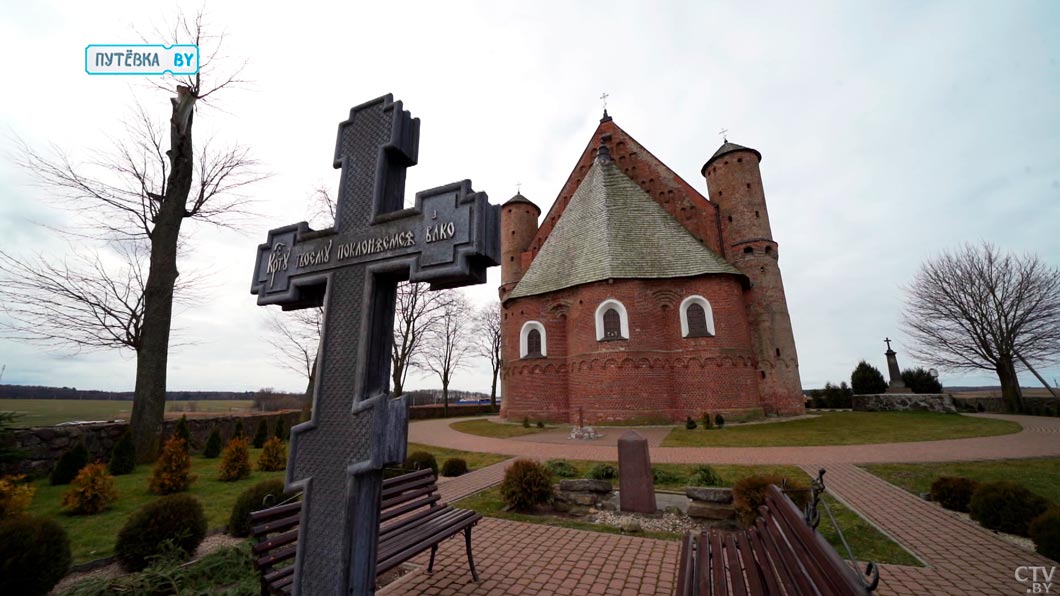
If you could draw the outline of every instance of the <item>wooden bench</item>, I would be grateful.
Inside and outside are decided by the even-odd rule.
[[[425,551],[431,549],[428,573],[432,572],[439,543],[460,533],[464,534],[469,567],[474,581],[480,581],[472,557],[471,529],[483,516],[477,512],[453,508],[442,502],[437,490],[436,478],[432,470],[427,469],[383,480],[376,576],[381,575]],[[296,554],[302,503],[298,501],[269,508],[251,514],[252,535],[258,541],[252,548],[255,566],[261,574],[261,596],[290,595],[294,578],[293,560]]]
[[[766,504],[758,510],[760,514],[753,527],[739,531],[722,531],[714,529],[696,535],[688,534],[683,538],[677,582],[679,596],[812,595],[868,595],[876,589],[879,579],[877,566],[869,562],[865,572],[870,579],[865,581],[815,529],[818,520],[817,507],[823,487],[823,470],[814,485],[813,506],[805,516],[777,486],[767,487]]]

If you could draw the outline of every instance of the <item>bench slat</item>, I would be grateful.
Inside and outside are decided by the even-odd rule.
[[[759,535],[772,563],[772,567],[776,570],[781,584],[787,592],[793,591],[797,594],[814,594],[811,588],[804,579],[798,564],[791,556],[791,552],[785,548],[783,542],[778,545],[776,527],[771,523],[768,509],[765,513],[766,517],[759,517],[756,521],[756,526],[759,530]],[[779,540],[784,541],[781,535]]]
[[[725,553],[721,541],[720,534],[717,529],[711,529],[709,538],[710,544],[710,560],[712,575],[712,582],[714,591],[727,595],[728,591],[726,586],[725,569]]]
[[[275,563],[290,559],[296,555],[297,549],[296,544],[277,550],[271,554],[256,559],[255,564],[258,568],[274,565]]]
[[[744,578],[744,572],[740,553],[735,533],[725,533],[723,537],[725,544],[727,554],[726,558],[729,566],[729,573],[732,596],[748,596],[747,587]]]
[[[457,532],[467,524],[461,523],[476,513],[468,510],[446,508],[438,514],[412,527],[407,532],[389,534],[386,539],[380,541],[378,551],[380,560],[390,557],[396,552],[423,541],[423,536],[432,534],[438,531],[458,526]]]
[[[417,500],[406,503],[402,505],[385,510],[380,515],[380,522],[383,523],[411,512],[419,508],[428,506],[432,508],[437,508],[434,504],[440,501],[440,495],[436,494],[432,494],[423,496]],[[401,520],[395,523],[401,523],[405,520]]]
[[[481,519],[481,514],[474,512],[467,511],[471,516],[464,517],[457,522],[452,523],[445,527],[439,528],[432,533],[427,533],[419,540],[400,551],[395,552],[385,559],[380,559],[377,566],[380,572],[384,572],[428,549],[432,545],[437,544],[444,540],[461,532]]]
[[[414,513],[410,513],[390,523],[381,526],[380,531],[380,539],[388,534],[401,530],[406,526],[415,524],[425,518],[436,514],[435,510],[451,508],[447,505],[433,505],[433,506],[422,508],[418,511]],[[431,499],[435,502],[439,499],[438,495],[432,495]]]
[[[300,522],[300,513],[283,519],[253,527],[251,532],[253,537],[258,538],[266,536],[268,534],[285,531],[297,526]]]
[[[252,553],[256,555],[293,542],[297,539],[300,530],[296,528],[287,532],[268,539],[258,543],[252,546]]]
[[[432,470],[426,469],[385,480],[383,484],[381,496],[384,500],[394,495],[413,488],[418,488],[421,486],[434,485],[435,481]]]
[[[692,533],[687,533],[682,537],[677,582],[677,595],[689,594],[695,596],[692,589],[694,585],[694,556],[692,543],[694,538]]]
[[[251,513],[249,518],[253,525],[266,520],[274,519],[288,516],[295,512],[300,512],[302,507],[302,501],[298,501],[284,505],[273,507]]]
[[[382,501],[380,510],[384,512],[394,507],[398,506],[423,496],[431,494],[437,490],[435,486],[431,485],[419,489],[407,491]]]
[[[845,592],[843,579],[846,574],[842,568],[833,568],[825,555],[826,551],[821,546],[791,501],[778,491],[774,493],[767,489],[767,504],[774,512],[775,523],[779,524],[792,546],[806,555],[797,557],[823,594],[840,594]]]
[[[294,566],[288,566],[265,574],[263,578],[267,584],[272,585],[289,576],[292,576],[294,572]]]
[[[774,571],[774,566],[770,559],[764,542],[759,532],[757,527],[752,527],[747,531],[747,535],[753,547],[753,552],[756,559],[755,568],[757,575],[765,585],[767,594],[782,594],[777,575]]]

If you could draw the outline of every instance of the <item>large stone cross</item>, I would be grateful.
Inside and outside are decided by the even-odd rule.
[[[315,373],[312,419],[291,429],[291,453],[286,475],[287,488],[304,490],[293,593],[304,596],[374,594],[382,466],[404,461],[407,435],[408,401],[388,394],[389,369],[397,282],[404,279],[429,283],[436,289],[486,282],[486,268],[499,262],[499,207],[490,205],[485,194],[473,192],[469,179],[415,194],[415,207],[403,210],[405,169],[417,163],[419,124],[390,94],[352,108],[349,119],[339,125],[334,166],[342,169],[333,229],[314,231],[304,222],[272,230],[258,250],[252,289],[259,305],[279,304],[286,310],[324,305],[324,319]]]

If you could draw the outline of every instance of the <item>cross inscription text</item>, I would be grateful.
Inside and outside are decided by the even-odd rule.
[[[469,179],[415,194],[415,207],[403,209],[405,171],[417,163],[419,124],[390,94],[352,108],[349,119],[340,123],[333,166],[342,170],[333,229],[314,231],[304,222],[269,231],[268,241],[258,247],[252,290],[259,305],[278,305],[287,310],[324,305],[320,347],[317,358],[311,420],[291,428],[291,452],[286,474],[287,489],[304,491],[292,593],[305,596],[374,594],[382,467],[405,459],[408,413],[407,398],[389,396],[389,369],[397,282],[405,279],[430,283],[432,290],[486,282],[486,268],[499,262],[499,207],[490,205],[485,194],[474,192]]]

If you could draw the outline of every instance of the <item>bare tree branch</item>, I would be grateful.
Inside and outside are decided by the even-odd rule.
[[[473,311],[465,295],[456,290],[446,290],[435,293],[441,298],[436,322],[425,338],[419,365],[437,375],[442,384],[444,416],[448,416],[448,388],[454,372],[466,366],[470,357],[475,354],[471,338],[474,324],[472,320]]]
[[[477,322],[474,330],[473,341],[475,354],[486,359],[490,363],[492,374],[491,397],[491,407],[496,410],[496,402],[497,376],[502,364],[501,351],[501,310],[499,302],[480,308],[476,316]]]

